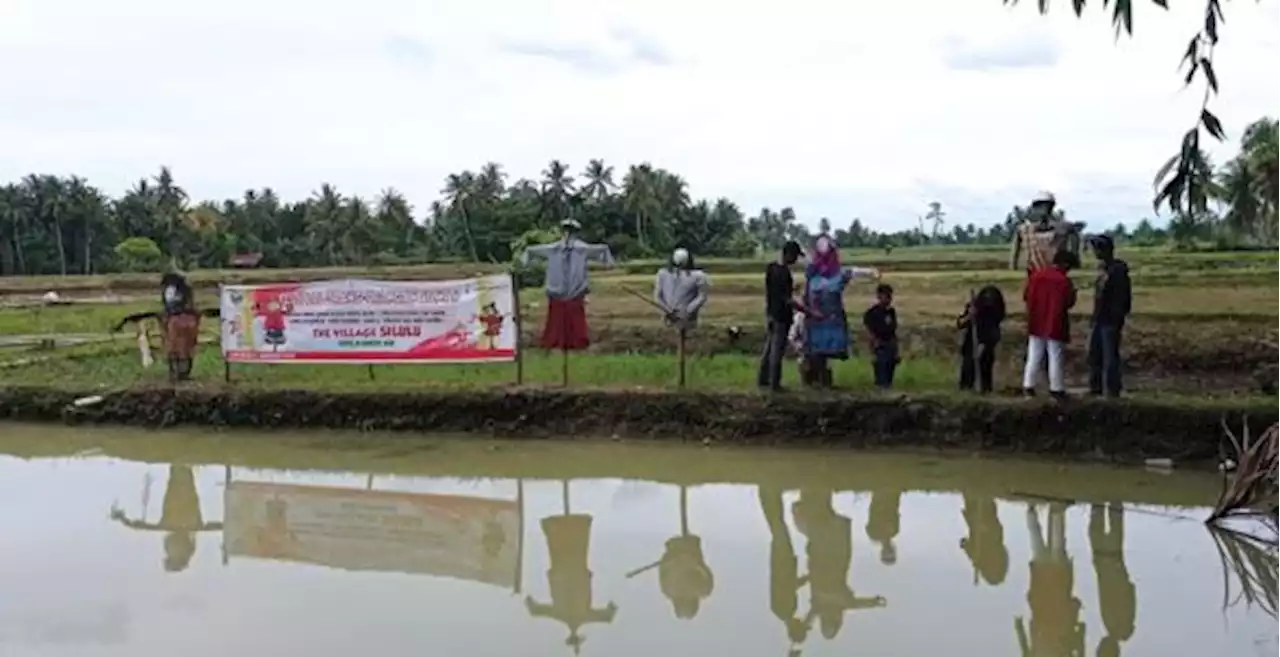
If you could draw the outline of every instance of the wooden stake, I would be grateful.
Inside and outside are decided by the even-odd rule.
[[[678,331],[678,359],[679,363],[678,380],[678,388],[683,389],[686,385],[686,353],[687,331],[682,325]]]
[[[141,363],[143,368],[148,368],[152,365],[154,361],[149,343],[149,337],[147,327],[144,322],[140,321],[136,324],[137,340],[141,358]]]
[[[375,381],[376,379],[374,368],[373,364],[368,364],[367,367],[368,377],[370,381]]]
[[[969,307],[970,309],[970,324],[969,328],[972,347],[972,356],[974,372],[974,382],[976,390],[981,391],[982,387],[981,374],[981,365],[980,347],[978,342],[976,296],[975,292],[971,288],[970,293]]]
[[[515,382],[517,386],[523,385],[524,373],[523,361],[522,314],[519,291],[519,283],[516,277],[512,275],[512,293],[513,321],[515,333]]]

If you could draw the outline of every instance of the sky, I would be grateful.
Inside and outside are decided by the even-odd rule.
[[[1099,0],[1094,0],[1078,20],[1066,0],[1053,0],[1049,16],[1040,16],[1031,0],[1009,8],[997,0],[794,0],[788,3],[668,0],[220,0],[0,0],[0,180],[15,180],[31,172],[79,175],[113,195],[166,164],[194,199],[238,198],[246,188],[270,186],[287,199],[303,199],[326,181],[347,194],[370,196],[395,187],[423,213],[449,173],[499,161],[512,179],[538,176],[552,158],[579,170],[593,157],[614,165],[618,181],[629,164],[647,161],[685,176],[694,197],[729,197],[747,213],[790,206],[812,227],[824,216],[839,228],[856,217],[880,231],[913,227],[929,201],[941,202],[951,223],[989,225],[1042,188],[1054,192],[1070,217],[1098,229],[1151,216],[1152,178],[1197,116],[1203,87],[1184,88],[1177,67],[1187,40],[1200,27],[1202,2],[1174,2],[1167,12],[1148,2],[1137,2],[1134,37],[1117,37]],[[1222,92],[1211,104],[1227,129],[1230,143],[1210,149],[1218,161],[1229,159],[1245,124],[1280,111],[1280,2],[1229,2],[1215,61]]]

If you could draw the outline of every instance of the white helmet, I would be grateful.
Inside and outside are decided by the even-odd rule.
[[[1053,204],[1057,202],[1052,192],[1043,190],[1036,193],[1032,200],[1032,204],[1044,203]]]
[[[681,248],[674,249],[672,256],[672,262],[677,266],[682,266],[689,261],[689,253],[687,249]]]

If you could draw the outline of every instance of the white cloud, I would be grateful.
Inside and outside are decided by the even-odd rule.
[[[1062,0],[1043,18],[1030,0],[1010,9],[997,0],[797,1],[789,3],[731,3],[724,0],[547,1],[277,0],[183,3],[155,0],[0,0],[0,100],[0,180],[36,171],[79,173],[114,194],[166,163],[195,197],[237,196],[245,187],[270,185],[289,197],[305,196],[323,180],[364,196],[395,185],[424,207],[449,172],[495,160],[515,176],[535,177],[552,157],[580,166],[595,156],[620,165],[647,160],[685,175],[695,195],[729,195],[751,213],[760,205],[793,205],[810,224],[823,214],[840,224],[857,215],[881,227],[904,227],[928,200],[942,200],[957,221],[987,224],[1040,187],[1053,188],[1073,216],[1106,225],[1149,212],[1151,178],[1194,118],[1200,91],[1182,88],[1177,61],[1200,20],[1199,3],[1182,3],[1167,13],[1140,1],[1133,38],[1117,40],[1099,1],[1078,21]],[[1212,104],[1234,139],[1249,120],[1280,111],[1277,4],[1228,2],[1217,66],[1223,93]],[[1234,147],[1213,149],[1224,160]]]

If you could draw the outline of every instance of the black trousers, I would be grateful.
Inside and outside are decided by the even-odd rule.
[[[975,361],[973,336],[971,332],[966,332],[961,350],[961,357],[959,387],[965,390],[972,390],[977,382],[980,391],[985,393],[993,391],[993,371],[997,341],[983,344],[983,348]]]
[[[770,319],[767,324],[767,336],[761,355],[757,379],[758,387],[777,389],[781,387],[782,371],[782,364],[786,353],[790,323],[785,323]]]

